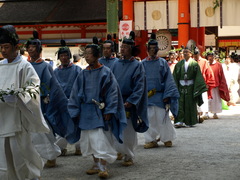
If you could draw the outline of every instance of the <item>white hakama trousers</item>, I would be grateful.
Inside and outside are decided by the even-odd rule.
[[[208,96],[207,92],[203,92],[205,93],[202,93],[202,98],[204,103],[200,106],[197,105],[197,108],[198,112],[204,112],[202,113],[210,111],[209,110]]]
[[[58,145],[59,146],[61,150],[68,148],[67,147],[68,142],[67,141],[66,139],[61,137],[58,135],[56,137],[56,143],[55,141],[56,145]]]
[[[67,141],[65,138],[61,137],[58,135],[56,137],[56,145],[60,147],[61,150],[66,149],[67,149],[68,142]],[[76,149],[80,149],[80,141],[79,141],[75,143],[75,147]]]
[[[219,88],[217,87],[215,88],[213,88],[212,91],[212,98],[214,99],[209,99],[209,112],[214,113],[221,113],[222,111],[222,103],[219,92]]]
[[[0,137],[0,179],[3,180],[23,180],[28,179],[39,178],[44,165],[44,163],[42,159],[32,143],[31,139],[30,134],[25,132],[17,132],[14,136],[8,137]]]
[[[32,133],[32,138],[33,144],[34,144],[37,151],[40,155],[43,158],[47,160],[53,160],[57,158],[61,153],[61,149],[55,143],[56,139],[52,132],[47,133],[49,134],[45,133]]]
[[[113,135],[109,129],[109,131],[105,131],[101,128],[96,128],[98,129],[88,130],[81,130],[80,144],[81,148],[82,155],[85,156],[94,155],[95,158],[99,158],[104,160],[108,162],[108,163],[112,163],[116,160],[117,156],[117,152],[116,151],[113,147],[113,141],[114,143],[113,136]]]
[[[128,119],[127,120],[127,125],[125,129],[123,131],[123,142],[121,145],[116,139],[115,144],[116,150],[120,153],[125,155],[128,157],[125,157],[127,161],[129,158],[133,159],[134,157],[134,150],[136,149],[138,141],[137,137],[137,133],[134,129],[133,127],[131,118],[130,118]]]
[[[149,106],[148,108],[148,112],[149,128],[144,134],[145,139],[145,143],[148,143],[154,141],[159,138],[162,142],[173,141],[175,138],[176,140],[176,132],[174,127],[173,126],[169,117],[169,113],[164,109],[156,106]]]

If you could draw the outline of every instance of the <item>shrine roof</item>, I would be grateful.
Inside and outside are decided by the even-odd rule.
[[[106,1],[102,0],[66,0],[68,1],[62,0],[21,0],[17,1],[5,0],[0,0],[0,25],[9,24],[18,25],[25,24],[37,24],[60,23],[74,23],[95,22],[106,22]],[[119,0],[119,17],[121,17],[121,4]]]

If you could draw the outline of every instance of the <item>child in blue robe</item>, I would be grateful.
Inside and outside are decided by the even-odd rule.
[[[147,95],[146,82],[145,71],[143,65],[133,57],[137,54],[137,50],[134,44],[134,39],[124,39],[121,48],[121,53],[123,58],[116,61],[113,65],[111,69],[117,80],[121,91],[124,103],[128,123],[127,127],[124,131],[123,138],[123,144],[116,143],[116,148],[119,153],[118,159],[122,159],[121,155],[125,155],[124,159],[123,166],[129,166],[133,165],[134,151],[137,145],[137,132],[145,132],[148,128],[147,105]]]
[[[114,43],[111,39],[111,35],[109,35],[108,34],[107,39],[108,40],[104,41],[103,46],[103,58],[102,56],[99,60],[99,62],[102,64],[110,68],[111,68],[111,67],[116,60],[118,60],[118,58],[115,58],[113,55],[115,47],[114,49]]]
[[[106,168],[106,163],[113,163],[117,157],[117,153],[113,146],[113,134],[119,142],[122,142],[122,132],[126,124],[126,119],[121,94],[116,79],[108,67],[101,65],[98,61],[100,50],[99,46],[94,44],[86,46],[85,53],[85,58],[89,66],[85,69],[81,71],[73,86],[68,106],[71,117],[76,121],[81,132],[80,141],[81,149],[83,156],[93,155],[94,164],[92,168],[86,171],[88,175],[97,174],[101,178],[108,178],[109,174]]]
[[[68,67],[64,67],[61,65],[53,71],[64,92],[67,98],[71,97],[70,96],[71,90],[75,80],[79,73],[80,73],[81,69],[79,66],[75,65],[74,64],[70,62],[67,66]]]
[[[148,112],[149,128],[144,134],[145,139],[145,143],[144,148],[146,149],[158,147],[158,141],[162,141],[166,147],[172,147],[172,142],[176,137],[176,132],[171,121],[169,117],[169,106],[172,113],[176,118],[178,110],[178,103],[179,93],[170,69],[166,60],[157,56],[158,48],[158,44],[155,34],[152,34],[147,46],[148,50],[149,57],[145,58],[142,63],[146,72],[147,86],[148,92]]]
[[[66,46],[66,44],[64,40],[61,40],[61,45],[63,46],[59,48],[58,53],[58,59],[60,60],[61,64],[59,67],[54,70],[54,73],[64,92],[67,98],[69,99],[73,84],[74,84],[75,80],[79,73],[80,73],[81,69],[79,66],[73,64],[70,60],[72,56],[70,49]],[[59,136],[57,136],[57,140],[56,143],[61,149],[61,155],[66,155],[67,151],[67,145],[68,143],[66,139]],[[81,155],[80,144],[78,141],[76,144],[75,142],[75,155]]]

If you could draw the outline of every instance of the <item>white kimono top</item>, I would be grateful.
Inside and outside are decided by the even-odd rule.
[[[21,131],[23,127],[26,131],[33,132],[49,132],[48,127],[41,112],[40,105],[40,98],[39,94],[36,94],[36,98],[31,97],[29,94],[24,95],[26,96],[20,95],[16,103],[7,103],[0,100],[0,137],[4,137],[13,136],[17,132]],[[0,61],[0,91],[9,89],[18,90],[26,86],[33,87],[28,83],[32,83],[36,86],[40,84],[40,81],[37,74],[32,66],[29,62],[23,60],[21,56],[18,55],[12,63],[8,63],[7,59]],[[34,88],[39,91],[38,87]]]

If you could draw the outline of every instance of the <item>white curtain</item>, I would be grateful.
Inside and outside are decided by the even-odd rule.
[[[167,29],[167,20],[166,13],[167,15],[166,6],[166,1],[151,1],[146,3],[147,5],[147,29]]]
[[[150,1],[146,2],[146,25],[148,30],[153,29],[167,29],[167,18],[166,1]],[[134,5],[134,9],[135,29],[138,30],[144,30],[144,2],[135,2]],[[175,29],[179,26],[177,26],[178,20],[178,0],[169,0],[169,28],[171,29]]]
[[[213,1],[211,0],[200,0],[200,22],[199,26],[203,27],[204,26],[219,26],[220,24],[220,9],[219,7],[214,10],[213,7]],[[190,5],[191,23],[191,27],[197,27],[197,0],[191,0]]]
[[[223,25],[226,26],[240,26],[240,0],[223,0]]]
[[[200,22],[199,26],[201,27],[214,26],[220,26],[220,7],[218,7],[214,10],[213,8],[214,4],[213,5],[213,0],[200,0]],[[222,8],[223,22],[222,26],[240,26],[240,18],[239,20],[240,14],[240,0],[223,0]],[[197,27],[197,0],[191,0],[190,3],[191,24],[191,27]]]
[[[169,28],[172,29],[177,29],[178,27],[178,0],[169,0]]]
[[[134,10],[135,24],[134,26],[135,30],[144,30],[144,2],[134,2]]]

